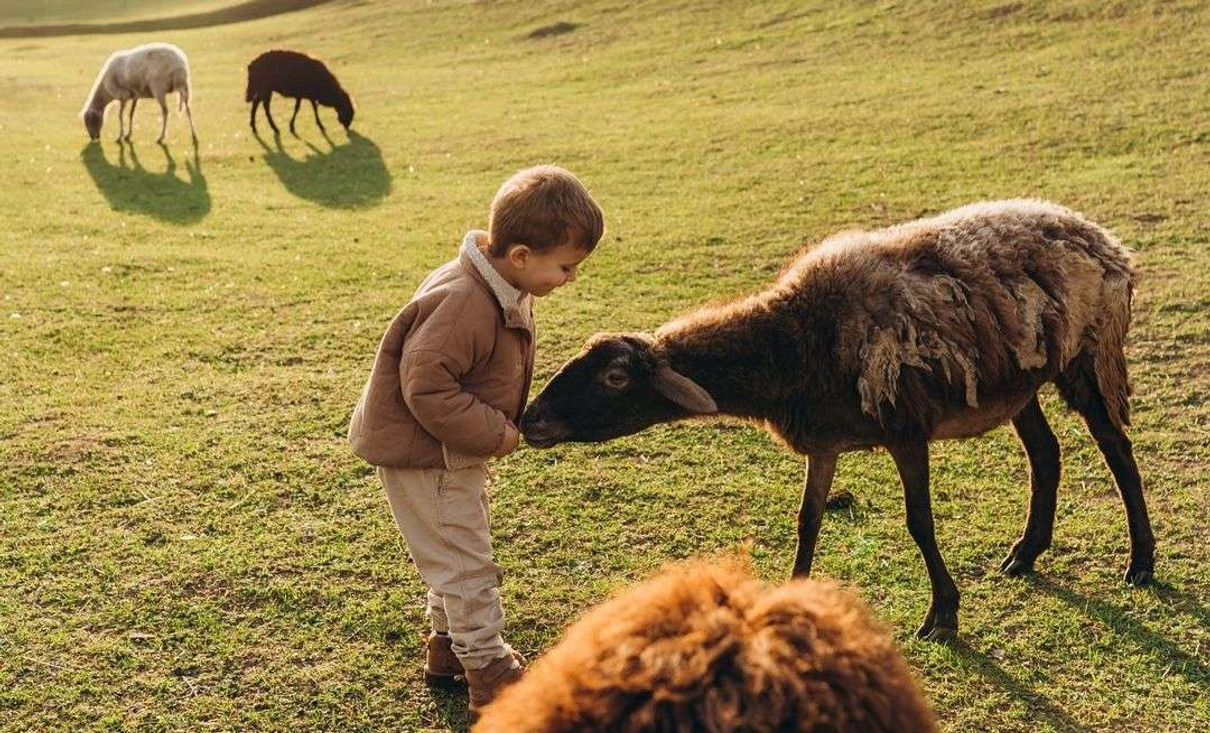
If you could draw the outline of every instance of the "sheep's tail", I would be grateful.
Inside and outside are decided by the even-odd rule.
[[[191,76],[186,70],[182,86],[179,88],[178,97],[178,114],[184,110],[186,103],[191,100]]]
[[[1133,278],[1115,281],[1093,348],[1093,369],[1097,386],[1103,398],[1106,410],[1111,420],[1121,429],[1130,424],[1130,412],[1129,399],[1131,392],[1127,371],[1125,352],[1126,335],[1130,324],[1130,313],[1134,285]]]
[[[1055,381],[1064,400],[1074,410],[1087,417],[1090,411],[1098,412],[1103,409],[1108,419],[1119,429],[1123,429],[1130,424],[1129,398],[1131,393],[1124,348],[1130,320],[1130,307],[1135,279],[1132,274],[1126,277],[1117,277],[1104,283],[1100,317],[1093,328],[1089,329],[1079,352],[1057,377]]]

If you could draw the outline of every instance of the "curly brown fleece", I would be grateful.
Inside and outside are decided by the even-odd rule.
[[[473,733],[558,733],[564,731],[636,732],[641,731],[936,731],[933,717],[907,665],[887,634],[874,622],[860,601],[827,583],[803,579],[772,588],[752,578],[733,563],[696,561],[670,567],[650,580],[597,607],[569,629],[553,649],[533,665],[524,678],[485,709]]]

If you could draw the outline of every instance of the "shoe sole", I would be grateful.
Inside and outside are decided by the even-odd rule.
[[[459,675],[447,674],[438,674],[432,673],[426,670],[424,673],[425,680],[428,685],[435,687],[456,687],[465,684],[465,678]]]

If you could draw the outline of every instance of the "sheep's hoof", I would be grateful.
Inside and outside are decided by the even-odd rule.
[[[923,637],[923,640],[933,643],[948,644],[956,640],[957,636],[957,629],[939,626],[935,626],[928,634]]]
[[[1016,541],[1000,565],[999,572],[1011,576],[1018,576],[1033,572],[1036,559],[1049,545],[1033,546],[1023,538]]]
[[[916,633],[917,638],[926,641],[937,643],[949,643],[957,637],[957,613],[938,613],[930,609],[924,622]]]
[[[1133,562],[1124,575],[1124,579],[1127,584],[1134,586],[1144,586],[1150,584],[1153,579],[1153,570],[1150,566],[1144,567],[1137,567]]]
[[[1012,576],[1021,576],[1033,572],[1033,560],[1027,560],[1010,554],[1000,565],[999,572],[1005,575]]]
[[[1029,553],[1018,547],[1014,547],[1004,559],[1000,565],[999,570],[1000,573],[1011,576],[1019,576],[1033,572],[1037,553]]]

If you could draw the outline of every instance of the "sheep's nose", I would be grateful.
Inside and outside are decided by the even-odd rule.
[[[519,426],[523,432],[529,432],[540,429],[545,426],[545,419],[532,407],[524,413],[520,422]]]

